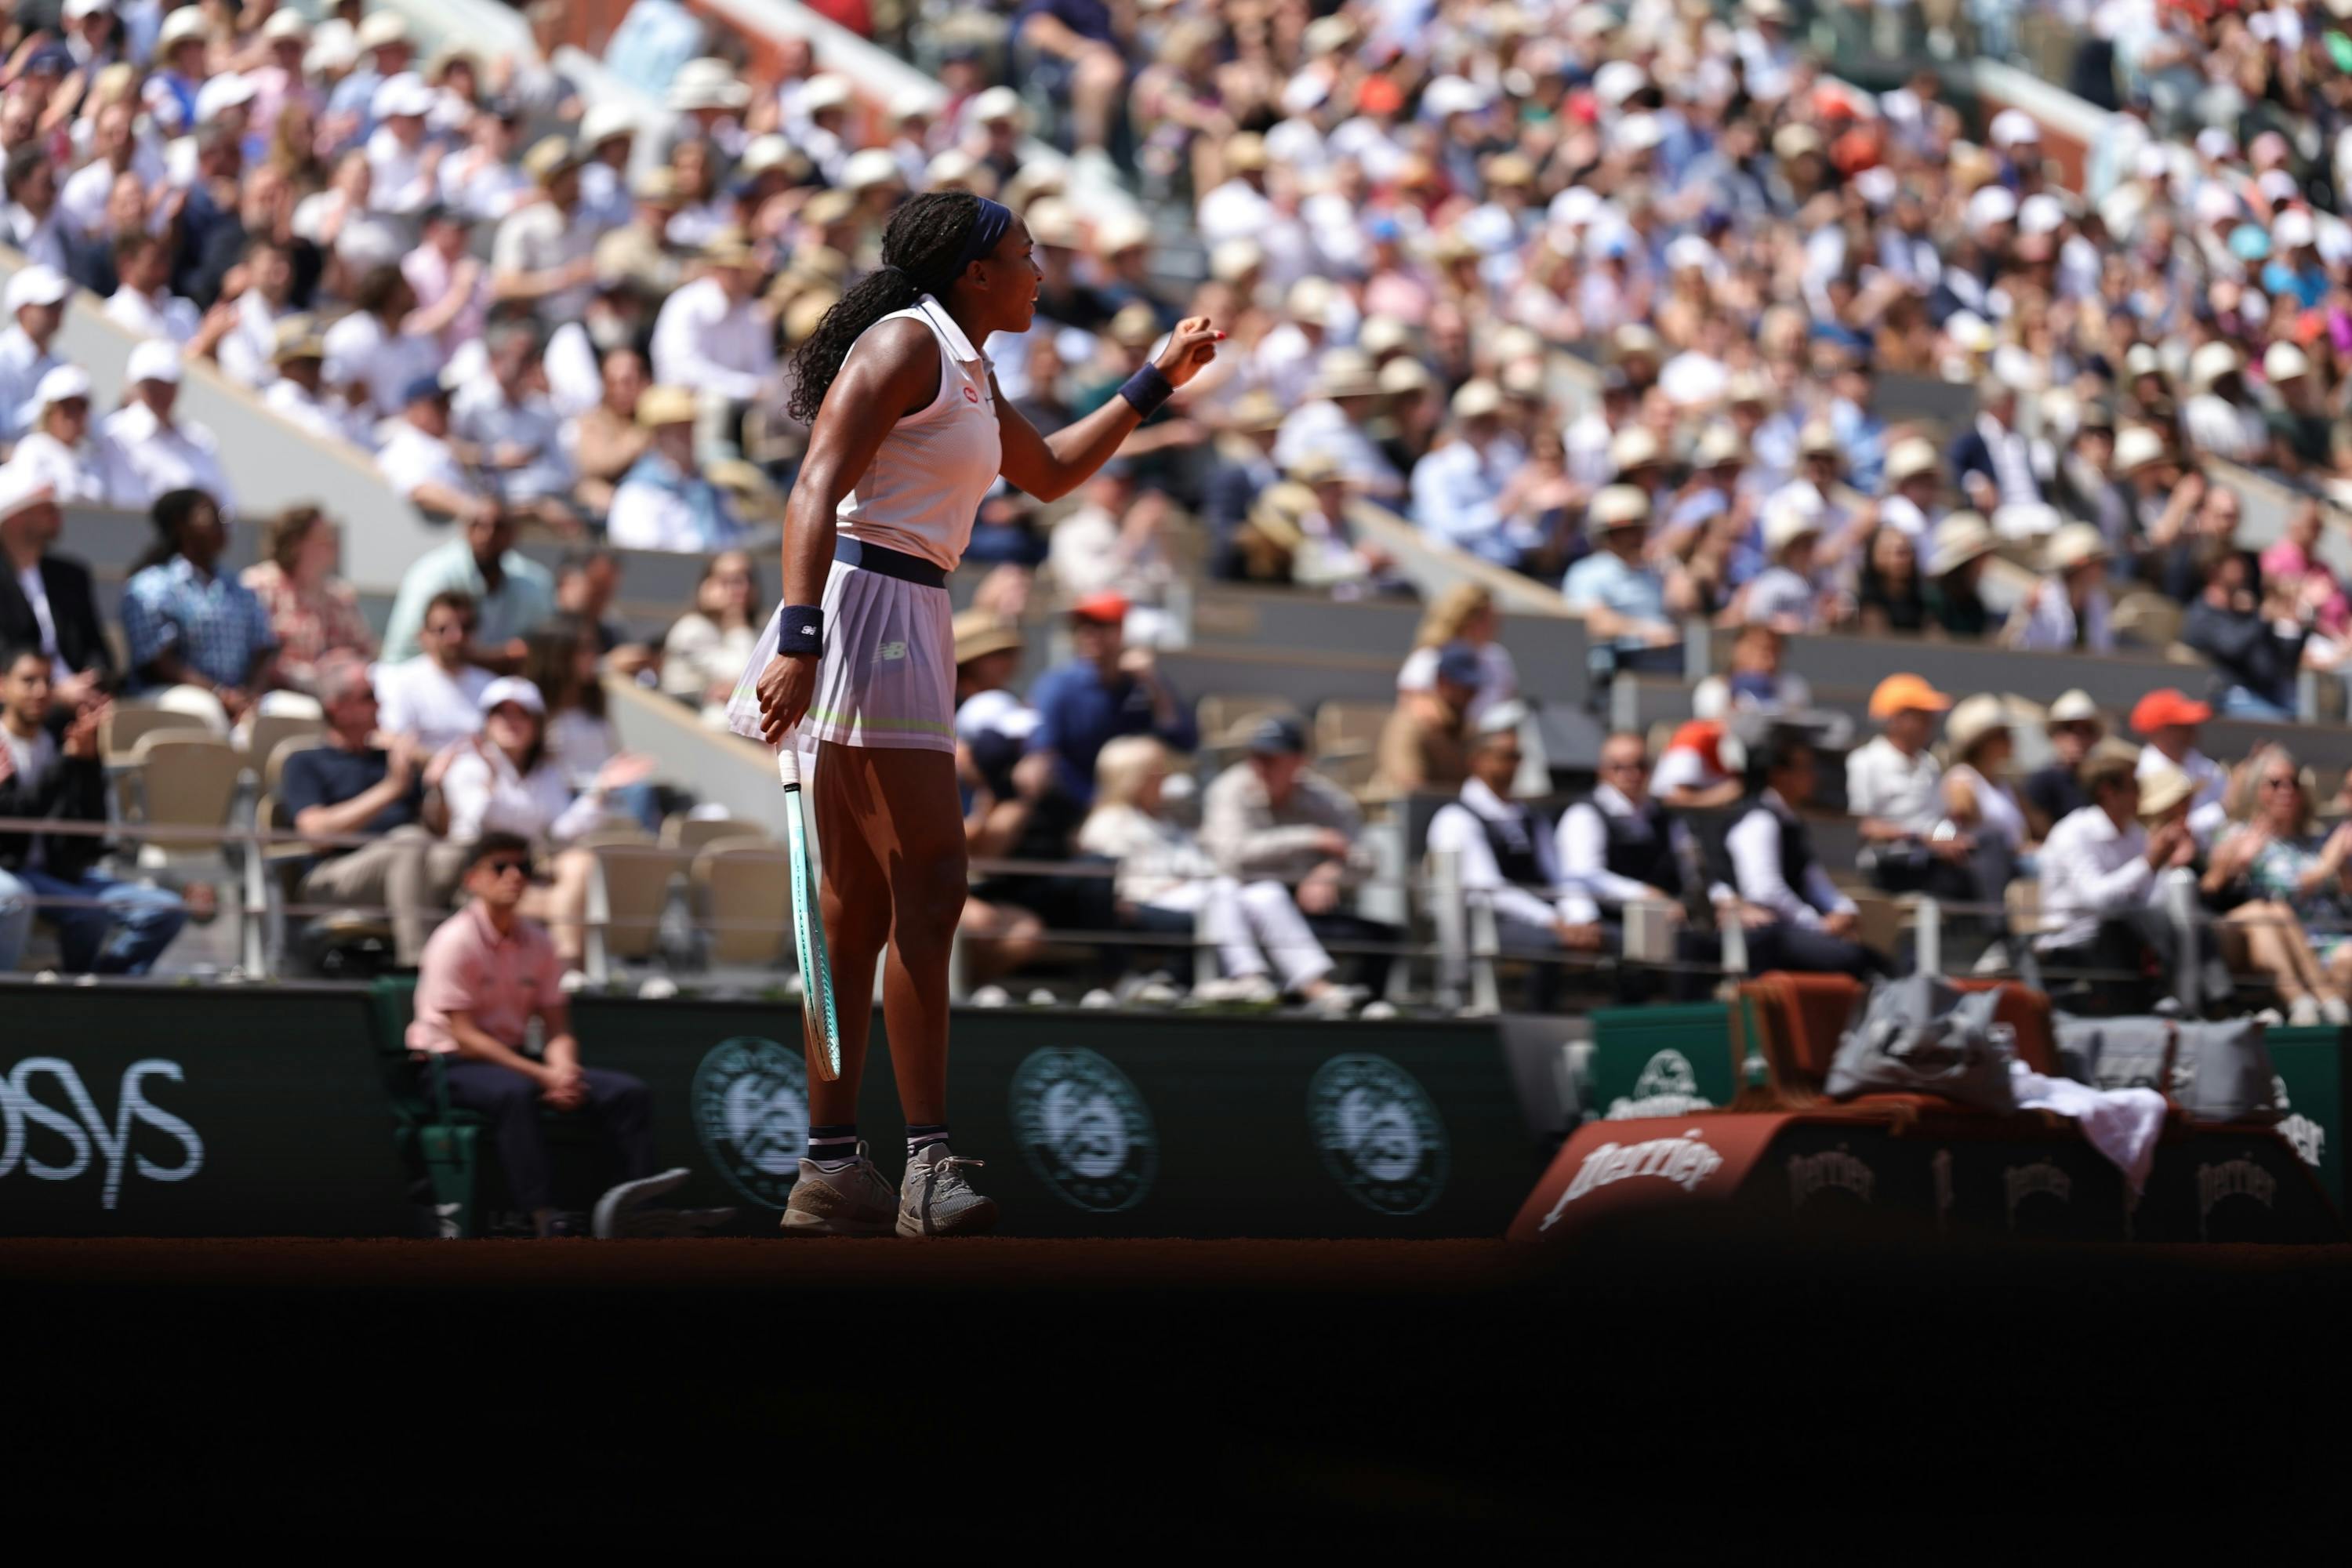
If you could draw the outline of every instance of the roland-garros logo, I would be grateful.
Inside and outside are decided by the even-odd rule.
[[[1660,1179],[1690,1193],[1723,1165],[1723,1156],[1704,1140],[1696,1128],[1678,1136],[1651,1140],[1631,1144],[1603,1143],[1585,1156],[1571,1182],[1538,1226],[1538,1230],[1550,1228],[1570,1204],[1601,1188],[1631,1179]]]

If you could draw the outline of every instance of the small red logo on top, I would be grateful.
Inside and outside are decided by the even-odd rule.
[[[975,388],[968,385],[963,388],[963,394],[969,402],[977,405],[980,401],[980,395]]]

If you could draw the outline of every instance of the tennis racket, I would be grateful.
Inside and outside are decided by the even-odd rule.
[[[841,1069],[841,1044],[829,963],[818,902],[819,869],[812,851],[794,741],[789,737],[777,754],[781,780],[787,802],[786,834],[790,870],[793,926],[798,963],[803,981],[804,1026],[807,1038],[818,1046],[815,1060],[819,1077],[828,1082],[838,1079]]]

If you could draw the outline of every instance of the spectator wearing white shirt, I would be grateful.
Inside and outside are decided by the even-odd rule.
[[[114,444],[90,428],[90,381],[79,365],[60,364],[45,374],[30,402],[35,410],[32,427],[17,443],[7,468],[30,482],[48,485],[59,505],[81,505],[135,510],[146,504],[144,487]]]
[[[2000,638],[2006,647],[2036,651],[2105,653],[2112,650],[2114,639],[2109,626],[2110,600],[2105,584],[2111,550],[2096,524],[2077,522],[2063,525],[2052,535],[2045,555],[2045,575],[2013,611]]]
[[[1569,805],[1555,830],[1561,881],[1584,901],[1570,911],[1576,920],[1621,920],[1625,906],[1641,900],[1680,907],[1685,883],[1684,857],[1696,853],[1689,828],[1650,795],[1645,741],[1638,733],[1618,732],[1604,740],[1597,767],[1598,783],[1591,798]]]
[[[730,230],[717,237],[703,251],[704,274],[678,289],[661,307],[650,342],[656,381],[733,403],[751,402],[772,383],[777,372],[772,328],[753,298],[761,278],[756,254],[742,234]]]
[[[2147,983],[2179,963],[2179,937],[2155,898],[2161,874],[2189,868],[2198,853],[2192,834],[2171,808],[2188,804],[2192,787],[2185,775],[2169,768],[2150,784],[2151,799],[2144,803],[2137,753],[2126,744],[2110,741],[2095,746],[2083,766],[2081,778],[2093,802],[2056,823],[2044,841],[2038,860],[2042,931],[2034,941],[2046,972],[2094,971],[2097,986],[2129,1005],[2170,989]],[[2208,958],[2200,979],[2221,996],[2231,991],[2226,969]],[[2142,826],[2143,805],[2162,806],[2168,816],[2151,831]],[[2137,984],[2116,986],[2116,971],[2140,977]]]
[[[37,264],[21,268],[8,281],[4,300],[11,324],[0,335],[0,442],[12,441],[23,433],[37,413],[31,401],[44,376],[65,363],[53,345],[68,310],[73,290],[71,283],[56,269]]]
[[[64,181],[58,201],[58,216],[66,235],[83,240],[100,238],[106,232],[108,205],[117,179],[125,172],[135,175],[143,189],[158,189],[167,174],[162,155],[141,140],[136,132],[137,105],[128,99],[117,99],[100,107],[91,118],[91,157]]]
[[[119,287],[105,303],[104,314],[140,338],[164,341],[175,346],[185,345],[195,334],[202,318],[193,302],[170,293],[170,254],[160,236],[136,231],[116,237],[113,252]]]
[[[47,143],[36,138],[9,150],[5,166],[5,205],[0,205],[0,240],[18,249],[30,262],[63,272],[68,263],[58,208],[58,174]]]
[[[134,346],[124,369],[125,405],[100,424],[100,437],[111,444],[138,479],[148,501],[174,489],[198,489],[213,498],[225,518],[236,515],[235,493],[219,458],[217,439],[206,426],[174,413],[183,371],[180,351],[168,342],[152,340]]]
[[[373,449],[373,422],[326,389],[324,382],[324,342],[309,316],[293,316],[279,322],[271,358],[272,377],[262,395],[265,405],[301,428],[327,439],[350,442],[366,452]]]
[[[1452,437],[1423,457],[1412,470],[1412,510],[1420,529],[1486,561],[1512,570],[1548,542],[1537,518],[1517,505],[1517,479],[1525,468],[1528,452],[1517,437],[1504,428],[1502,392],[1496,384],[1482,377],[1464,383],[1451,400]]]
[[[1489,710],[1470,742],[1469,774],[1455,801],[1439,809],[1431,821],[1426,845],[1430,855],[1454,855],[1462,889],[1471,898],[1492,907],[1501,952],[1537,958],[1534,1008],[1548,1011],[1559,987],[1558,956],[1566,952],[1594,953],[1603,950],[1604,934],[1593,900],[1564,880],[1552,830],[1532,806],[1508,797],[1523,758],[1517,730],[1527,715],[1523,705],[1509,701]]]
[[[651,446],[624,477],[615,492],[607,521],[607,539],[616,547],[699,553],[726,548],[740,536],[743,528],[723,493],[701,474],[693,451],[697,401],[688,388],[655,385],[638,396],[636,418],[652,435]]]
[[[1966,859],[1968,842],[1957,837],[1937,841],[1935,832],[1943,816],[1940,765],[1929,748],[1941,714],[1950,710],[1954,700],[1917,676],[1906,673],[1885,677],[1874,689],[1867,710],[1883,732],[1850,753],[1846,760],[1846,801],[1849,813],[1858,818],[1865,870],[1874,885],[1892,893],[1931,889],[1945,896],[1966,896],[1967,882],[1937,875],[1938,867],[1954,868]]]
[[[399,495],[426,512],[474,522],[499,516],[503,510],[496,496],[486,493],[450,442],[451,395],[445,374],[416,376],[404,395],[402,414],[377,455],[378,467]]]
[[[2182,408],[2182,425],[2190,448],[2244,465],[2269,463],[2272,436],[2262,413],[2246,394],[2242,361],[2235,345],[2217,340],[2201,345],[2189,357],[2188,398]]]
[[[571,142],[552,135],[534,144],[522,161],[538,189],[499,224],[491,255],[491,292],[495,301],[528,305],[550,321],[576,321],[585,313],[596,277],[594,252],[604,228],[587,219],[580,205],[582,180],[579,154]]]
[[[1277,215],[1265,189],[1269,159],[1263,137],[1253,132],[1240,132],[1227,138],[1222,148],[1222,161],[1227,178],[1201,197],[1196,211],[1196,225],[1203,246],[1212,247],[1227,239],[1245,238],[1261,241]]]
[[[281,324],[298,314],[292,303],[294,271],[289,249],[271,236],[264,235],[248,239],[242,250],[246,284],[233,304],[234,324],[218,338],[214,355],[224,374],[249,388],[260,391],[276,379],[276,353]]]
[[[2137,773],[2143,783],[2166,769],[2176,770],[2189,777],[2195,792],[2187,823],[2199,846],[2208,847],[2227,823],[2228,771],[2199,749],[2199,727],[2214,716],[2210,706],[2170,687],[2149,691],[2135,705],[2129,717],[2130,728],[2146,742],[2137,758]]]
[[[1328,350],[1319,363],[1314,400],[1288,413],[1278,430],[1272,456],[1276,464],[1286,471],[1299,468],[1308,452],[1322,452],[1335,460],[1345,478],[1363,493],[1394,501],[1406,490],[1403,478],[1364,429],[1383,395],[1368,356],[1354,349]]]
[[[493,329],[486,338],[488,374],[468,378],[452,400],[452,434],[476,455],[484,477],[509,510],[534,518],[560,533],[578,533],[583,525],[566,499],[576,479],[573,465],[562,444],[561,421],[546,399],[539,329],[529,321],[507,321]]]
[[[371,268],[361,279],[352,295],[355,309],[334,322],[324,333],[327,381],[337,387],[361,384],[376,416],[386,418],[405,407],[405,394],[419,377],[436,374],[446,359],[441,347],[430,334],[411,331],[404,323],[416,306],[415,293],[397,264],[384,264]]]
[[[426,119],[438,102],[436,91],[414,72],[404,71],[386,79],[374,92],[370,105],[377,126],[365,142],[371,177],[367,205],[372,211],[397,217],[415,219],[437,199],[443,147],[430,140]]]
[[[1712,879],[1740,900],[1753,972],[1780,969],[1806,973],[1839,973],[1859,979],[1893,973],[1891,961],[1858,942],[1858,915],[1853,900],[1838,889],[1814,853],[1796,806],[1812,796],[1817,776],[1816,752],[1808,739],[1785,730],[1769,736],[1748,759],[1748,795],[1732,809],[1733,823],[1710,855]]]
[[[548,750],[545,703],[536,685],[515,676],[495,679],[481,691],[482,743],[459,752],[440,780],[451,843],[470,844],[488,832],[512,833],[535,842],[566,846],[603,820],[609,793],[646,780],[652,769],[646,758],[625,752],[606,763],[585,789],[576,791],[567,773]],[[595,861],[592,851],[564,848],[555,858],[553,886],[539,897],[559,954],[569,966],[576,966],[584,948],[584,909]]]
[[[491,672],[467,661],[467,654],[476,624],[473,596],[454,589],[436,595],[426,608],[418,636],[419,653],[406,660],[377,666],[376,681],[382,705],[381,724],[386,733],[409,736],[428,757],[474,736],[481,727],[480,696],[495,678]]]

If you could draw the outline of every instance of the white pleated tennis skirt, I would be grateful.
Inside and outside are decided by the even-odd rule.
[[[832,563],[822,597],[826,627],[813,704],[798,732],[804,752],[815,740],[858,746],[954,752],[953,710],[954,664],[951,605],[949,591],[836,563]],[[763,740],[756,682],[778,647],[781,607],[772,615],[727,706],[728,729],[755,740]]]

